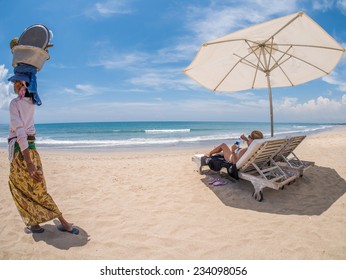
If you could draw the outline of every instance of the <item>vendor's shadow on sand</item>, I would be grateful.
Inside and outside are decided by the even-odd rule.
[[[204,171],[205,178],[201,179],[204,184],[213,191],[218,198],[227,206],[261,212],[289,215],[293,214],[298,215],[320,215],[324,212],[346,192],[346,181],[333,169],[319,166],[315,166],[307,170],[302,178],[297,179],[294,183],[287,186],[282,190],[277,190],[266,188],[263,190],[264,198],[262,202],[256,201],[252,196],[254,189],[252,185],[249,181],[241,180],[237,181],[231,178],[226,173],[217,174],[209,170]],[[209,185],[208,182],[213,178],[220,176],[228,183],[226,185],[220,186]]]
[[[36,242],[43,241],[50,245],[62,250],[67,250],[73,247],[79,247],[83,246],[87,244],[89,240],[89,236],[86,231],[79,227],[75,226],[79,230],[79,234],[77,235],[66,232],[62,232],[57,229],[58,221],[54,220],[55,225],[47,224],[41,226],[46,230],[42,233],[38,234],[32,234],[33,238]]]

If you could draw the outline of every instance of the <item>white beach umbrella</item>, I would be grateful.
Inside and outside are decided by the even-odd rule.
[[[321,77],[330,73],[341,59],[345,49],[320,26],[303,12],[299,12],[252,26],[204,43],[190,65],[183,70],[185,74],[205,87],[213,91],[222,92],[232,92],[246,90],[254,88],[268,88],[270,107],[271,133],[273,137],[273,119],[272,96],[271,88],[298,85]]]

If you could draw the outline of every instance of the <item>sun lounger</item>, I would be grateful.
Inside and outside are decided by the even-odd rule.
[[[278,153],[287,143],[287,139],[272,138],[270,139],[259,139],[253,141],[246,152],[237,163],[238,174],[240,179],[243,179],[251,182],[254,187],[253,197],[258,201],[262,201],[263,197],[263,188],[267,187],[278,190],[291,183],[299,177],[299,171],[288,166],[279,166],[273,159]],[[192,159],[198,166],[200,173],[202,172],[202,168],[206,165],[205,160],[207,158],[200,154],[196,154]]]
[[[202,154],[196,154],[192,157],[192,161],[195,162],[198,168],[199,173],[202,174],[203,172],[203,168],[204,166],[208,166],[205,160],[206,160],[207,157]]]
[[[296,155],[294,151],[297,147],[306,137],[307,136],[292,136],[287,138],[287,142],[286,143],[281,150],[278,151],[277,155],[273,157],[273,160],[279,164],[280,166],[287,165],[292,168],[297,170],[300,172],[300,176],[303,176],[304,172],[314,165],[314,162],[300,160]]]

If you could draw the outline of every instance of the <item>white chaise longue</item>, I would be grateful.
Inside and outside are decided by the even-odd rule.
[[[290,136],[292,137],[281,138],[257,139],[253,141],[246,152],[236,164],[238,171],[239,178],[251,182],[254,188],[253,197],[258,201],[263,201],[263,189],[267,187],[277,190],[281,189],[286,185],[290,184],[298,178],[303,176],[304,172],[314,165],[314,162],[303,161],[299,160],[297,156],[293,152],[298,145],[305,139],[305,136]],[[192,161],[196,163],[201,175],[203,172],[203,167],[207,165],[205,161],[206,157],[202,154],[196,154],[192,157]]]

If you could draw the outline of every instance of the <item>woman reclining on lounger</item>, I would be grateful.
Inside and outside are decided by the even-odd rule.
[[[231,149],[229,148],[227,144],[223,143],[222,144],[216,147],[212,150],[204,155],[208,157],[209,157],[215,154],[223,152],[223,153],[225,160],[235,164],[242,156],[245,152],[246,152],[247,148],[240,148],[235,144],[232,145]],[[250,135],[247,138],[244,134],[240,136],[242,140],[246,141],[248,147],[251,144],[254,139],[261,139],[263,138],[263,134],[261,131],[255,130],[253,131],[252,131]]]

